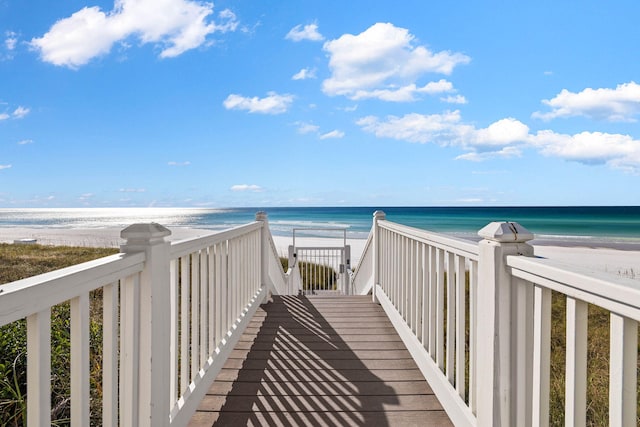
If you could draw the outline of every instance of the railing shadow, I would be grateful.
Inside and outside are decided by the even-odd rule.
[[[399,400],[394,390],[368,368],[312,303],[304,296],[274,297],[275,301],[263,307],[266,313],[263,321],[236,377],[226,379],[235,381],[222,406],[215,426],[252,425],[311,426],[340,425],[371,426],[390,426],[383,409],[387,405],[399,405]],[[377,337],[372,335],[372,342]]]

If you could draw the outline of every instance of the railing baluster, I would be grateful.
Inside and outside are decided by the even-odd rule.
[[[180,344],[179,340],[179,265],[178,260],[172,259],[170,262],[170,323],[171,327],[170,334],[170,401],[172,405],[176,402],[179,395],[178,386],[179,365],[178,365]]]
[[[447,270],[447,279],[446,283],[447,287],[446,292],[447,299],[446,304],[447,308],[446,321],[446,372],[449,383],[454,384],[455,354],[455,329],[456,309],[455,305],[456,301],[455,293],[455,255],[451,252],[446,252],[447,262],[446,268]]]
[[[469,404],[472,413],[476,414],[477,406],[477,383],[476,378],[477,362],[477,351],[476,347],[478,322],[477,317],[477,300],[478,278],[478,262],[471,259],[469,269],[469,314],[470,318],[469,325]]]
[[[416,250],[414,266],[415,273],[415,279],[414,283],[415,289],[415,299],[414,303],[415,319],[415,323],[414,332],[422,344],[424,342],[423,337],[423,300],[424,278],[424,273],[422,269],[423,262],[422,247],[424,245],[416,241],[415,243],[415,252]]]
[[[445,300],[445,289],[444,258],[445,252],[441,249],[437,249],[437,294],[436,323],[436,332],[437,336],[436,343],[436,359],[438,367],[444,372],[445,364],[445,352],[444,333],[445,327],[444,314],[445,310],[444,306]]]
[[[190,304],[190,272],[189,254],[180,258],[180,292],[181,296],[180,307],[180,337],[181,345],[179,357],[180,359],[180,386],[181,394],[185,392],[190,382],[190,378],[189,365],[191,357],[190,346],[190,324],[189,320]]]
[[[49,308],[27,317],[27,421],[29,427],[43,426],[50,425],[51,419],[51,309]]]
[[[532,394],[531,386],[532,382],[533,344],[533,284],[516,278],[512,280],[513,303],[513,336],[515,351],[515,357],[513,357],[515,381],[514,391],[515,423],[520,426],[530,426],[532,414]]]
[[[436,350],[438,337],[437,326],[438,297],[437,270],[438,266],[437,259],[437,252],[435,247],[429,246],[428,251],[429,261],[429,279],[428,277],[429,287],[429,342],[428,351],[430,354],[432,360],[437,361],[437,352]]]
[[[551,290],[537,285],[534,285],[534,330],[533,377],[532,425],[543,427],[549,425],[549,402],[550,380],[550,342],[551,320]]]
[[[465,258],[459,256],[455,256],[456,278],[455,317],[456,331],[456,360],[455,364],[456,368],[456,379],[455,384],[459,395],[464,399],[466,391],[466,382],[465,380],[466,370],[466,295]]]
[[[588,305],[584,302],[567,296],[566,303],[566,349],[565,404],[565,426],[586,426],[587,357]]]
[[[637,345],[638,325],[636,321],[612,312],[610,316],[610,378],[609,401],[609,424],[613,426],[632,427],[636,425],[637,413],[637,380],[638,354]]]
[[[120,401],[120,425],[138,425],[138,407],[139,385],[138,381],[139,361],[139,312],[138,308],[140,299],[139,274],[135,275],[125,278],[122,289],[120,320],[121,327],[120,348],[120,391],[119,395]]]
[[[208,247],[208,273],[207,277],[208,297],[208,355],[211,356],[216,348],[215,336],[215,307],[216,295],[215,291],[216,287],[215,285],[216,267],[215,246],[213,245]]]
[[[102,378],[102,425],[106,427],[114,427],[118,425],[118,341],[120,334],[119,330],[118,309],[120,304],[119,297],[119,282],[115,282],[103,287],[103,345]]]
[[[198,256],[200,263],[199,283],[200,287],[200,305],[199,312],[200,316],[199,321],[200,335],[199,342],[200,348],[199,369],[205,363],[208,357],[208,294],[208,280],[207,262],[208,260],[206,247],[198,252]]]
[[[199,331],[200,327],[199,322],[200,305],[199,284],[199,252],[195,252],[190,255],[191,292],[191,303],[190,308],[191,318],[190,322],[191,334],[191,373],[190,380],[192,381],[196,376],[199,370],[199,358],[200,354]]]
[[[89,350],[90,346],[89,337],[89,293],[86,292],[70,301],[70,366],[71,370],[70,374],[71,402],[71,426],[76,426],[80,427],[89,425],[90,396],[89,387]]]

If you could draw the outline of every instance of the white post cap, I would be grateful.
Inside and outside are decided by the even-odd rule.
[[[258,221],[263,221],[267,220],[268,216],[267,212],[263,211],[260,211],[255,214],[255,220]]]
[[[162,225],[157,223],[137,223],[129,226],[122,230],[120,234],[122,238],[127,240],[127,246],[131,245],[148,243],[146,244],[152,244],[164,241],[164,237],[171,235],[171,231]]]
[[[385,212],[381,210],[376,210],[373,214],[374,219],[377,220],[385,220],[386,216]]]
[[[534,235],[517,222],[492,222],[478,231],[478,235],[484,239],[501,243],[523,243],[534,239]]]

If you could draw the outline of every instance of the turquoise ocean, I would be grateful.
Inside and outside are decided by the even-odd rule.
[[[258,210],[268,212],[271,230],[274,235],[291,236],[293,228],[326,227],[346,228],[348,238],[366,238],[371,227],[373,211],[384,210],[388,220],[418,228],[468,239],[477,240],[477,231],[492,221],[517,221],[535,234],[537,242],[589,245],[601,243],[616,245],[640,245],[640,206],[602,207],[583,207],[294,207],[244,208],[84,208],[50,209],[0,209],[0,227],[63,228],[94,228],[123,227],[138,222],[156,222],[169,227],[186,227],[217,230],[225,229],[253,221]],[[322,236],[323,231],[316,231],[314,235]]]

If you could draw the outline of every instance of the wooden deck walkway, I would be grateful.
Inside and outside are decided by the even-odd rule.
[[[432,426],[452,426],[450,421],[380,306],[371,302],[370,297],[315,297],[276,296],[272,302],[260,308],[192,419],[190,426]]]

